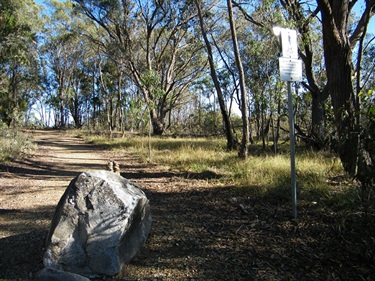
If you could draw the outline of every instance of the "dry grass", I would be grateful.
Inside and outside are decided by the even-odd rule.
[[[32,143],[29,136],[21,131],[17,129],[11,129],[0,123],[0,161],[6,161],[10,159],[21,158],[25,155],[31,151],[36,147]]]
[[[225,147],[225,140],[221,138],[170,138],[164,137],[158,138],[154,137],[150,138],[137,136],[109,139],[105,137],[90,136],[89,141],[98,145],[106,146],[120,152],[124,150],[140,158],[145,162],[153,162],[172,170],[177,169],[184,172],[201,173],[208,172],[217,176],[210,179],[224,184],[238,187],[250,192],[263,195],[268,194],[280,199],[289,198],[290,190],[290,159],[287,146],[283,154],[274,155],[261,152],[257,146],[252,146],[252,152],[247,160],[238,159],[236,152],[226,152]],[[341,163],[331,152],[314,152],[299,147],[296,157],[297,175],[297,185],[300,196],[316,201],[331,196],[333,187],[330,179],[344,175]]]

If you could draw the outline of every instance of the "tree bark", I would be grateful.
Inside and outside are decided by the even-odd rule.
[[[60,115],[60,122],[59,126],[60,128],[64,128],[66,124],[65,123],[65,112],[64,99],[64,95],[62,87],[63,86],[59,86],[59,101],[60,101],[59,105]]]
[[[151,123],[153,131],[153,135],[161,136],[164,133],[165,125],[163,121],[165,119],[158,116],[156,109],[151,109],[150,112]]]
[[[229,18],[231,33],[233,44],[233,48],[234,50],[236,63],[239,74],[240,85],[241,97],[241,103],[242,125],[242,138],[239,156],[246,159],[248,157],[249,137],[249,123],[247,111],[247,98],[245,82],[245,77],[244,73],[241,59],[238,46],[236,29],[235,24],[233,17],[233,13],[232,4],[231,0],[227,0]]]
[[[337,149],[343,164],[344,168],[350,175],[354,176],[356,171],[358,144],[358,132],[355,121],[355,98],[352,80],[352,51],[349,39],[347,35],[350,6],[350,0],[338,0],[334,1],[322,0],[317,0],[321,12],[323,29],[323,43],[327,76],[328,90],[331,96],[338,136],[338,142]]]

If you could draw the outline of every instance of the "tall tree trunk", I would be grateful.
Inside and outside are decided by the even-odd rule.
[[[81,115],[79,111],[79,100],[78,95],[76,92],[74,97],[73,104],[73,109],[74,107],[73,117],[76,129],[77,128],[82,128]]]
[[[118,118],[118,119],[120,130],[122,133],[124,130],[124,126],[123,122],[124,122],[123,118],[122,103],[122,73],[119,66],[117,64],[117,69],[118,73],[117,78],[117,94],[116,113],[116,118]]]
[[[60,118],[60,123],[59,127],[62,128],[64,128],[66,124],[65,123],[65,112],[64,99],[64,95],[63,91],[62,86],[59,86],[59,96],[60,104],[59,102]]]
[[[338,136],[338,145],[337,149],[345,170],[351,175],[355,175],[356,171],[358,144],[358,132],[355,121],[355,98],[352,80],[352,51],[350,41],[347,35],[350,6],[350,0],[336,0],[332,1],[324,0],[317,0],[321,10],[323,29],[323,41],[328,87],[329,92],[331,96]]]
[[[112,128],[113,130],[112,124],[112,120],[111,116],[112,110],[112,99],[107,96],[106,99],[106,108],[107,122],[108,130],[110,133],[111,139],[112,137]]]
[[[278,143],[280,135],[281,119],[281,99],[279,96],[278,100],[277,115],[278,116],[277,118],[276,131],[276,135],[274,141],[274,152],[276,156],[278,149]]]
[[[352,51],[358,42],[365,34],[370,18],[375,14],[375,0],[365,0],[365,8],[351,35],[349,37],[349,20],[351,10],[357,1],[343,0],[317,0],[318,6],[322,16],[323,34],[323,42],[326,68],[328,85],[328,90],[331,96],[338,135],[338,151],[345,170],[353,177],[357,171],[360,140],[359,136],[360,126],[356,121],[359,112],[359,107],[352,81]]]
[[[213,59],[213,55],[211,45],[208,39],[206,31],[204,26],[204,22],[200,5],[199,0],[194,0],[197,8],[200,26],[203,38],[205,42],[210,68],[210,72],[217,94],[220,108],[225,128],[225,132],[227,140],[227,150],[233,150],[235,146],[235,142],[233,134],[231,128],[230,119],[226,107],[224,99],[219,80],[218,79]]]
[[[234,50],[236,63],[239,74],[240,85],[241,97],[241,102],[242,124],[242,138],[239,156],[246,159],[248,157],[249,137],[249,123],[247,111],[247,98],[245,82],[245,77],[244,73],[241,59],[238,46],[236,29],[235,24],[233,17],[233,13],[232,4],[231,0],[227,0],[229,18],[231,33],[233,44],[233,48]]]
[[[17,89],[17,76],[18,76],[16,67],[10,72],[12,73],[10,81],[9,90],[11,94],[11,101],[12,99],[11,106],[10,118],[9,120],[8,127],[12,127],[15,128],[17,124],[17,120],[19,108],[18,96]]]

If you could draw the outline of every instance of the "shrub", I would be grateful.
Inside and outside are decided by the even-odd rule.
[[[30,140],[28,135],[21,131],[16,129],[9,129],[5,124],[0,124],[0,161],[6,161],[10,159],[20,158],[28,154],[33,149],[33,145]]]

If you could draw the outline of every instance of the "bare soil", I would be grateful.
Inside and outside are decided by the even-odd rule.
[[[153,228],[146,245],[130,264],[126,265],[118,276],[103,278],[107,280],[304,280],[375,280],[375,235],[374,218],[361,212],[339,213],[322,208],[317,204],[301,202],[299,206],[299,218],[295,220],[291,218],[290,202],[279,202],[270,196],[258,197],[237,188],[222,185],[215,175],[209,173],[189,174],[173,171],[151,164],[145,164],[125,152],[113,152],[84,143],[81,139],[56,131],[33,131],[33,138],[38,148],[29,158],[0,164],[0,280],[33,280],[43,265],[42,261],[47,233],[56,204],[71,180],[81,172],[89,170],[105,169],[108,160],[115,159],[121,163],[122,175],[141,187],[150,199],[153,218]]]

